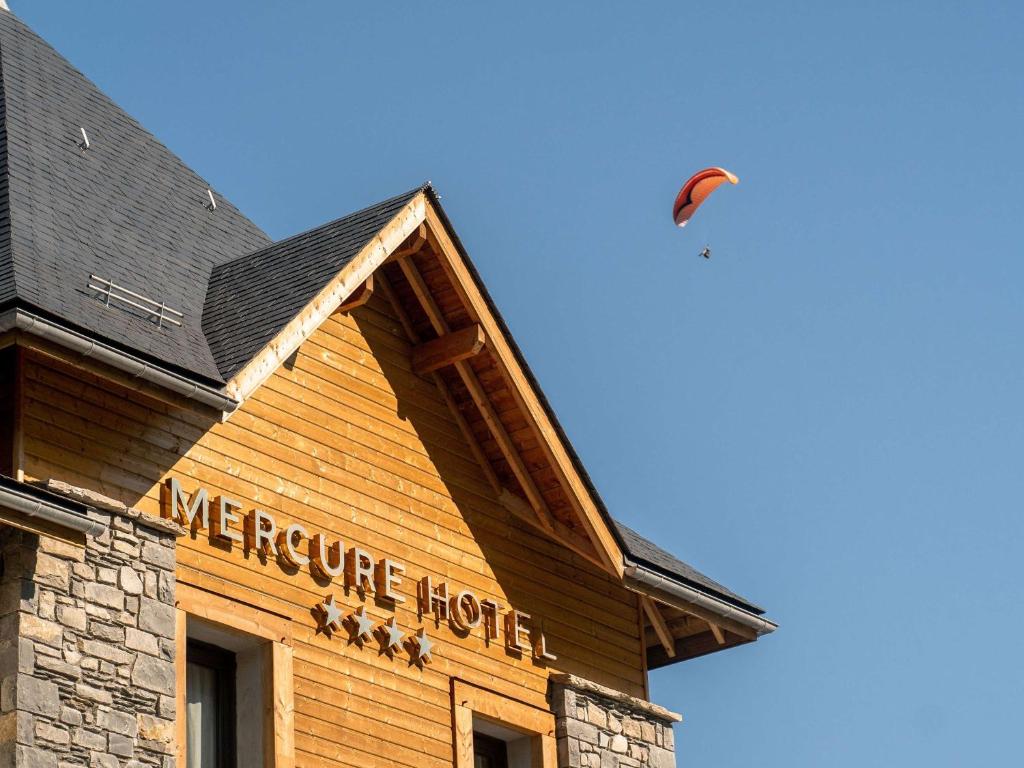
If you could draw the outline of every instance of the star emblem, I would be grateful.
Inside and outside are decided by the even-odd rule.
[[[386,634],[386,650],[401,649],[402,640],[406,633],[401,630],[397,625],[395,617],[391,617],[383,627]]]
[[[368,640],[372,637],[373,621],[365,614],[365,606],[361,606],[359,610],[351,615],[351,619],[355,626],[354,638],[361,640],[365,639]]]
[[[342,614],[341,610],[335,605],[334,596],[330,595],[329,597],[319,604],[321,623],[321,629],[326,630],[336,630],[340,625]]]
[[[414,638],[417,646],[417,661],[428,663],[432,661],[432,649],[435,643],[429,639],[424,628],[420,628]]]

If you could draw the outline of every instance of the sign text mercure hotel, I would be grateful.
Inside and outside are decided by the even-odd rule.
[[[408,577],[405,564],[388,558],[376,559],[370,551],[354,546],[346,549],[341,539],[330,539],[321,532],[311,532],[302,524],[294,522],[282,527],[271,513],[255,508],[243,514],[243,504],[223,495],[211,498],[206,489],[198,486],[188,495],[178,479],[171,477],[162,488],[162,515],[191,529],[205,527],[211,540],[236,544],[296,568],[309,568],[314,577],[344,580],[345,587],[354,588],[363,598],[372,593],[378,599],[398,605],[407,599],[395,590]],[[537,660],[553,661],[557,658],[548,651],[544,635],[531,616],[488,597],[480,598],[471,590],[451,587],[427,574],[418,580],[419,616],[433,615],[438,621],[446,621],[461,632],[482,631],[486,642],[504,637],[505,648],[516,654],[530,654]],[[341,612],[335,607],[332,596],[317,606],[322,628],[332,631],[342,628]],[[392,619],[378,631],[389,652],[400,650],[402,633]],[[353,637],[358,641],[369,640],[373,633],[363,608],[351,617]],[[430,644],[421,628],[411,645],[422,661],[429,661]]]

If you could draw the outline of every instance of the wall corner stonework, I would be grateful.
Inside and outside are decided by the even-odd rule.
[[[656,705],[568,674],[557,674],[551,676],[550,691],[551,706],[556,718],[556,735],[559,768],[676,768],[673,723],[681,720],[680,716]]]
[[[92,515],[106,527],[99,535],[87,539],[83,547],[45,536],[3,527],[0,534],[0,768],[69,768],[73,766],[100,766],[104,768],[175,768],[175,533],[148,524],[146,518],[98,511]]]

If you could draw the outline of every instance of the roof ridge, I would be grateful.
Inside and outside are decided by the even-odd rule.
[[[345,266],[368,243],[416,196],[431,187],[428,182],[413,189],[214,266],[207,285],[202,311],[202,329],[221,376],[227,381],[238,372],[296,316]]]
[[[268,251],[275,250],[336,225],[343,223],[347,220],[375,209],[386,206],[403,199],[408,199],[417,194],[433,188],[431,182],[427,181],[419,186],[356,210],[319,225],[301,231],[270,243],[260,248],[215,265],[213,271],[233,265],[247,258],[252,258]]]

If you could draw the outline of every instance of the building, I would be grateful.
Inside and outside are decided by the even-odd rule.
[[[749,642],[776,628],[760,609],[613,520],[575,454],[429,184],[275,243],[5,9],[0,17],[0,756],[10,766],[387,766],[482,768],[675,765],[672,713],[648,701],[648,670]]]

